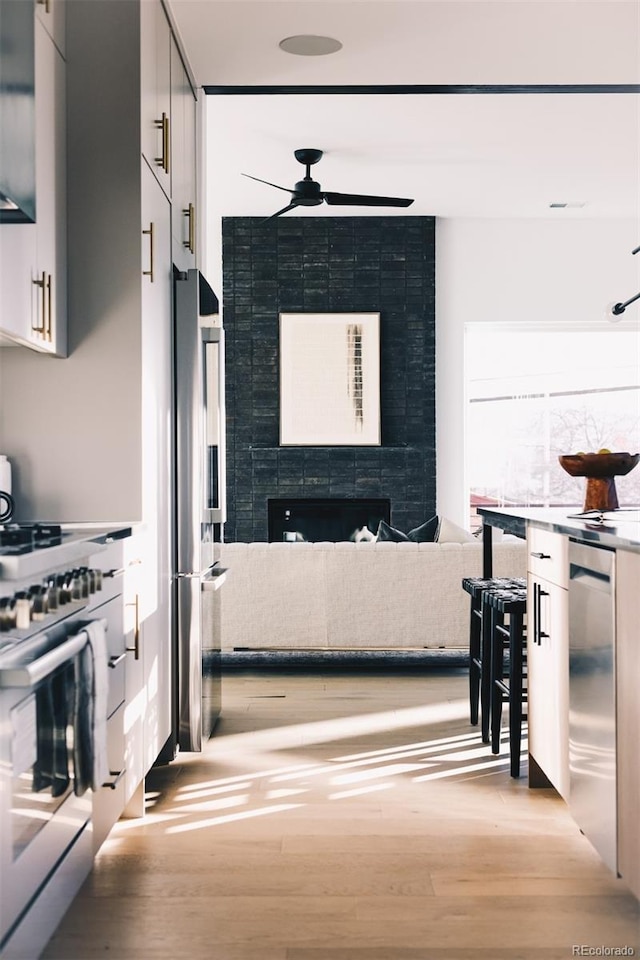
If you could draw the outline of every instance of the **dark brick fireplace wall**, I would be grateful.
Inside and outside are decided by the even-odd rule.
[[[431,217],[315,217],[303,214],[283,217],[264,225],[261,218],[223,218],[223,316],[226,350],[227,473],[227,517],[225,541],[267,541],[267,499],[274,497],[388,497],[391,502],[391,524],[406,531],[435,514],[435,220]],[[279,447],[279,312],[380,312],[381,333],[381,447]]]

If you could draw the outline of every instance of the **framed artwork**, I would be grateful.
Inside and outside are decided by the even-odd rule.
[[[281,313],[280,318],[280,445],[380,445],[380,313]]]

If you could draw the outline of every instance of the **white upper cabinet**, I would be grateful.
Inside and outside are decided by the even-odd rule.
[[[36,224],[0,224],[0,342],[17,341],[30,345],[33,338],[31,327],[32,303],[32,278],[35,274],[36,264]]]
[[[0,333],[38,350],[64,356],[67,350],[66,237],[66,187],[65,62],[40,20],[36,18],[35,29],[35,155],[36,177],[36,224],[1,224],[0,229]]]
[[[63,57],[66,57],[66,27],[65,4],[66,0],[36,0],[35,8],[37,17]]]
[[[171,154],[171,33],[169,24],[159,0],[147,0],[140,5],[141,45],[141,132],[142,152],[167,196],[171,198],[172,159]]]
[[[171,48],[171,145],[172,167],[172,237],[173,261],[182,271],[196,267],[196,100],[176,44],[172,39]]]
[[[57,48],[37,22],[36,32],[36,261],[32,284],[32,332],[40,348],[64,356],[67,350],[66,325],[67,298],[66,257],[66,169],[65,126],[65,64]]]

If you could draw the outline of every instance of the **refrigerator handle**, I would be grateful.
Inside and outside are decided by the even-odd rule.
[[[217,567],[211,570],[207,576],[202,579],[201,587],[202,591],[216,591],[224,584],[228,570],[224,568]]]

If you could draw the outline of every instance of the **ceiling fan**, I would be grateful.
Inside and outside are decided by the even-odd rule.
[[[268,222],[298,206],[315,206],[325,202],[329,205],[407,207],[413,203],[413,199],[341,193],[322,191],[320,183],[312,179],[310,172],[310,167],[318,162],[323,156],[323,151],[318,149],[307,148],[294,151],[295,159],[306,167],[305,177],[294,185],[293,190],[247,174],[242,175],[290,193],[291,199],[288,204],[263,222]]]

